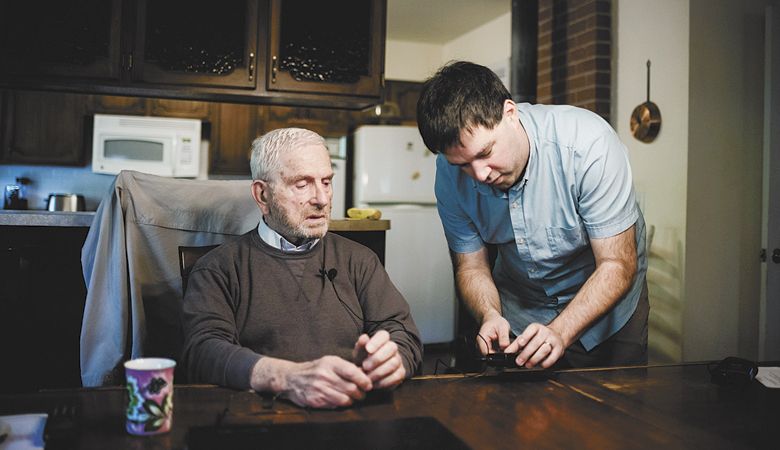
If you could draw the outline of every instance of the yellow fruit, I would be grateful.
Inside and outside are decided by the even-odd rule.
[[[373,208],[349,208],[347,211],[348,218],[357,219],[371,219],[376,220],[381,218],[381,211],[377,209]]]

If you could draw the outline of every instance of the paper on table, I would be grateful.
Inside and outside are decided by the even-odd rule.
[[[780,367],[759,367],[756,377],[761,383],[767,387],[772,388],[780,388]]]
[[[0,445],[0,450],[21,450],[44,449],[43,432],[47,417],[44,412],[39,414],[27,414],[0,416],[0,422],[9,426],[11,430],[10,434]]]

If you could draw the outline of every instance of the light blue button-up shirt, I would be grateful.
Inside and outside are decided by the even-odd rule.
[[[530,155],[523,177],[505,193],[471,178],[457,166],[450,165],[442,154],[438,156],[435,188],[439,213],[450,249],[458,253],[469,253],[479,250],[487,243],[496,245],[498,252],[493,275],[501,300],[502,310],[516,336],[532,322],[549,324],[575,295],[595,269],[595,262],[589,239],[612,237],[636,224],[637,273],[632,286],[611,311],[597,321],[581,336],[580,341],[588,351],[619,330],[634,312],[644,283],[647,266],[645,246],[645,223],[635,198],[629,161],[625,147],[609,124],[592,112],[571,106],[532,105],[517,104],[520,120],[530,140]]]
[[[263,218],[259,222],[257,229],[260,237],[264,242],[277,249],[279,249],[286,253],[299,253],[307,251],[314,247],[319,242],[319,238],[309,239],[305,240],[300,246],[296,246],[288,241],[277,232],[268,226]]]

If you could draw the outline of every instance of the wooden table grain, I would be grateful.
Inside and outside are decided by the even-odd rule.
[[[174,449],[185,448],[188,429],[195,426],[232,425],[267,425],[293,423],[324,423],[426,416],[434,417],[466,444],[474,449],[563,448],[623,449],[628,448],[777,448],[780,420],[780,390],[766,388],[756,381],[744,386],[719,386],[711,383],[706,363],[680,365],[549,372],[543,371],[510,371],[479,374],[420,377],[409,381],[391,393],[370,397],[367,401],[345,409],[326,411],[302,409],[283,400],[270,401],[252,392],[200,385],[177,385],[175,390],[173,430],[168,434],[151,437],[134,437],[126,434],[124,428],[125,391],[121,388],[79,389],[0,396],[0,414],[46,412],[61,404],[77,404],[79,411],[79,437],[75,449]]]

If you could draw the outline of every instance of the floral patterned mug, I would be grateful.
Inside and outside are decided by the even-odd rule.
[[[135,435],[152,435],[168,432],[172,426],[173,403],[173,379],[176,362],[170,359],[162,358],[140,358],[124,362],[127,383],[128,401],[126,413],[126,429],[128,433]]]

